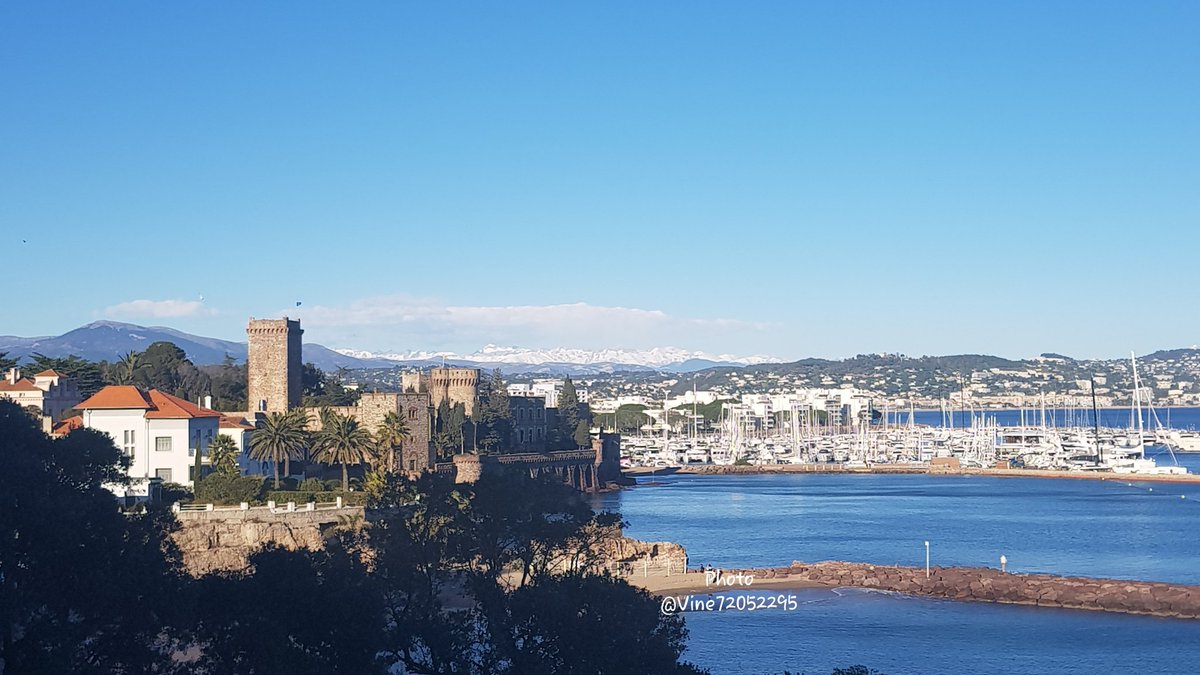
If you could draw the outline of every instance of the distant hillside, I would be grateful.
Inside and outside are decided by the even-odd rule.
[[[64,357],[73,354],[92,361],[108,360],[113,361],[130,351],[141,351],[156,341],[172,342],[182,349],[196,366],[222,363],[227,355],[239,362],[246,361],[247,343],[230,341],[193,335],[167,327],[147,327],[111,321],[96,321],[58,336],[28,338],[12,336],[0,336],[0,352],[8,352],[11,357],[23,358],[35,353],[58,357]],[[381,360],[353,358],[333,351],[319,344],[303,344],[303,361],[313,363],[324,370],[330,371],[339,368],[370,368],[393,364]]]
[[[156,341],[169,341],[183,349],[189,359],[197,365],[219,364],[228,356],[239,362],[244,362],[247,354],[247,343],[193,335],[168,327],[148,327],[112,321],[96,321],[58,336],[27,337],[0,336],[0,352],[8,352],[10,357],[24,358],[36,353],[57,357],[76,355],[92,361],[114,361],[130,351],[141,351]],[[655,368],[634,364],[608,363],[496,363],[457,359],[444,360],[447,365],[491,369],[499,367],[507,374],[535,376],[592,376],[623,372],[656,372]],[[443,364],[441,358],[418,358],[401,361],[370,356],[363,352],[352,354],[336,351],[315,343],[304,343],[303,360],[327,371],[343,368],[355,370],[366,369],[422,368]]]

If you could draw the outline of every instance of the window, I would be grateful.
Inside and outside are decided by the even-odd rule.
[[[172,438],[168,436],[169,437],[155,437],[155,450],[161,452],[168,452],[172,450]]]
[[[128,456],[132,457],[135,449],[135,430],[125,430],[123,436],[123,443],[122,448],[124,453]]]
[[[416,460],[414,459],[410,459],[409,462],[409,470],[411,471],[415,471],[416,469]]]
[[[155,475],[165,483],[172,482],[172,469],[156,469]]]

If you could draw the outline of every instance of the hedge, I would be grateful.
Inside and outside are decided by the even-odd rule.
[[[343,504],[355,506],[365,505],[368,496],[363,492],[322,491],[318,492],[308,491],[266,491],[265,501],[274,501],[277,506],[291,502],[302,504],[310,502],[335,502],[339,496],[343,498]]]

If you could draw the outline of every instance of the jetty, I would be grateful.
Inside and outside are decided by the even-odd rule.
[[[1130,580],[1010,573],[992,568],[889,566],[837,561],[810,563],[795,561],[786,567],[729,569],[722,570],[723,575],[751,580],[734,586],[712,586],[710,572],[691,570],[684,574],[645,576],[631,575],[627,581],[659,595],[726,592],[777,592],[790,589],[851,587],[950,600],[1001,603],[1065,609],[1112,612],[1184,619],[1200,619],[1200,586]]]

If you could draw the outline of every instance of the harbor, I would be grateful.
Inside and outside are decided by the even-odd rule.
[[[1200,419],[1197,409],[1166,410],[1161,417],[1138,379],[1136,360],[1131,359],[1134,385],[1128,409],[1101,409],[1096,405],[1066,409],[954,410],[892,412],[875,410],[870,400],[829,398],[818,408],[789,399],[787,410],[773,405],[767,396],[760,402],[723,404],[719,423],[702,432],[697,415],[673,425],[666,403],[655,423],[646,425],[645,433],[626,438],[621,463],[630,469],[675,470],[703,473],[725,471],[714,467],[757,467],[759,471],[787,470],[800,472],[855,471],[894,473],[922,472],[941,473],[984,472],[994,475],[1084,475],[1180,478],[1189,473],[1177,460],[1177,453],[1200,452],[1200,433],[1194,426]]]

